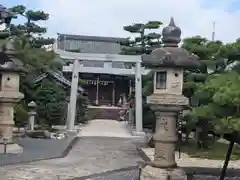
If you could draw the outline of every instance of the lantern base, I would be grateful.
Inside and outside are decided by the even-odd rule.
[[[9,154],[21,154],[23,152],[23,148],[19,145],[15,143],[12,143],[6,144],[6,148],[5,149],[5,145],[1,143],[0,146],[0,154],[6,154],[4,153]]]
[[[169,169],[157,168],[148,165],[141,169],[140,178],[140,180],[174,180],[187,180],[187,176],[185,172],[180,168]]]
[[[137,136],[144,137],[146,136],[146,133],[144,132],[140,132],[133,130],[132,132],[133,136]]]

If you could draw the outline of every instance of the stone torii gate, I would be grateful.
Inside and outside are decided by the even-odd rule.
[[[79,61],[84,60],[102,61],[107,62],[123,62],[135,64],[135,68],[131,69],[121,69],[120,73],[125,74],[131,74],[135,75],[135,96],[136,108],[135,112],[136,124],[136,135],[143,135],[142,109],[142,75],[143,69],[141,66],[141,56],[132,55],[128,55],[106,54],[102,54],[82,53],[68,52],[57,48],[57,43],[55,43],[54,48],[55,53],[57,53],[60,57],[61,58],[71,60],[73,61],[72,72],[72,80],[71,85],[70,102],[68,111],[67,124],[67,130],[69,131],[73,131],[74,127],[76,108],[77,92],[78,92],[77,88],[78,88],[79,73],[83,67],[80,66]]]

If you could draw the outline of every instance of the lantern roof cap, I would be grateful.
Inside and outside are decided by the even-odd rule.
[[[193,54],[182,48],[178,48],[178,44],[181,40],[180,35],[181,37],[181,29],[175,25],[174,19],[172,17],[169,24],[167,27],[163,28],[162,36],[162,42],[164,43],[163,47],[158,48],[154,50],[148,55],[146,54],[142,55],[142,61],[144,66],[150,68],[168,67],[173,68],[177,67],[182,68],[190,68],[199,67],[201,64],[199,60],[199,57],[194,54]]]
[[[170,21],[168,26],[164,27],[162,31],[162,41],[165,46],[167,46],[172,45],[177,46],[178,44],[181,40],[181,29],[178,27],[176,25],[173,17],[171,17]]]

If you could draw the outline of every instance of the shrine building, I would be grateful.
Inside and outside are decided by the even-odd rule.
[[[79,78],[81,82],[83,89],[87,92],[89,100],[92,105],[106,105],[115,106],[119,103],[120,97],[123,101],[123,96],[127,97],[129,93],[133,90],[135,79],[135,68],[129,63],[121,61],[121,62],[114,61],[108,60],[104,61],[92,60],[83,60],[79,59],[80,66],[79,71]],[[72,52],[92,54],[106,54],[104,55],[120,54],[121,50],[120,41],[124,40],[124,38],[108,37],[90,36],[76,35],[62,34],[58,34],[57,47],[62,50]],[[66,59],[62,59],[65,65],[63,67],[63,73],[71,82],[72,74],[73,64],[71,60]],[[149,71],[143,68],[142,69],[142,74],[144,75],[148,73]]]

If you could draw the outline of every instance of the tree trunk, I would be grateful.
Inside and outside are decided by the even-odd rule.
[[[189,134],[191,133],[187,132],[186,133],[185,142],[188,143],[189,141]]]
[[[197,148],[201,148],[201,142],[200,138],[201,134],[201,128],[200,127],[196,127],[195,136],[196,146]]]

